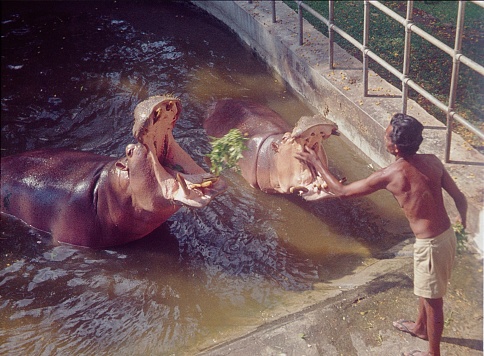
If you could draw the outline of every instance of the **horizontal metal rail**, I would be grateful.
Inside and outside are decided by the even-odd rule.
[[[460,62],[477,73],[484,76],[484,67],[461,53],[461,47],[463,31],[465,0],[459,1],[459,8],[457,18],[457,28],[454,48],[452,48],[414,24],[412,20],[414,0],[407,0],[407,13],[406,18],[398,14],[377,0],[364,0],[365,12],[365,23],[363,31],[363,43],[361,43],[346,32],[334,24],[334,0],[329,0],[329,20],[303,1],[297,0],[299,19],[299,44],[303,45],[303,17],[302,10],[305,10],[328,27],[329,37],[329,67],[334,69],[334,33],[338,34],[363,53],[363,66],[364,96],[368,96],[368,58],[370,58],[396,77],[402,82],[402,112],[406,114],[408,97],[408,88],[411,88],[447,115],[447,121],[446,125],[447,131],[445,161],[450,162],[451,131],[453,119],[457,121],[474,134],[484,141],[484,133],[456,112],[454,109]],[[449,103],[445,104],[419,85],[415,81],[408,77],[408,70],[410,63],[410,46],[412,33],[416,34],[452,57],[453,61],[453,68],[451,76],[451,87],[449,95]],[[370,50],[368,45],[369,31],[369,4],[373,6],[402,25],[405,29],[405,39],[404,62],[402,71],[395,68],[376,53]],[[272,0],[272,20],[276,23],[276,15],[275,0]],[[472,1],[484,9],[484,1]]]

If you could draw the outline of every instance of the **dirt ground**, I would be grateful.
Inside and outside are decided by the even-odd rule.
[[[200,352],[199,355],[217,356],[222,355],[305,356],[396,355],[415,350],[427,351],[428,342],[396,330],[392,325],[392,321],[400,319],[414,320],[417,315],[418,298],[413,294],[413,258],[407,253],[402,256],[383,256],[379,276],[366,283],[361,283],[358,287],[344,291],[336,296],[316,303],[309,307],[262,326],[253,332]],[[447,296],[444,299],[445,327],[441,344],[442,355],[454,356],[471,355],[483,355],[483,261],[481,255],[468,252],[458,254]],[[392,266],[386,273],[386,266]]]
[[[402,353],[417,349],[426,350],[427,342],[398,331],[392,327],[392,321],[400,319],[415,320],[417,313],[418,298],[413,294],[413,266],[410,259],[397,273],[383,276],[336,301],[322,312],[320,322],[310,328],[304,338],[309,344],[313,344],[318,350],[320,355],[325,355],[324,345],[318,342],[324,334],[325,343],[329,339],[340,355],[360,355],[365,350],[355,348],[355,342],[348,342],[348,334],[353,332],[359,334],[361,338],[360,343],[362,347],[379,355],[390,355],[394,353],[385,353],[385,344],[389,342],[401,344]],[[458,256],[447,295],[444,299],[445,327],[441,347],[443,355],[483,355],[483,297],[482,260],[469,253],[463,253]]]

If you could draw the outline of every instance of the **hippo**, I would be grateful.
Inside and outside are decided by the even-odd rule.
[[[57,149],[31,151],[1,158],[1,212],[18,218],[35,228],[52,234],[54,242],[94,248],[103,248],[127,243],[142,238],[157,228],[184,205],[197,208],[205,206],[216,196],[226,190],[227,184],[221,179],[216,179],[201,168],[192,159],[174,140],[172,130],[181,112],[180,100],[172,96],[154,96],[136,106],[134,127],[139,143],[126,145],[125,156],[118,159],[81,151]]]
[[[237,128],[248,138],[246,142],[247,147],[237,164],[244,179],[253,187],[272,194],[286,194],[297,193],[307,201],[314,201],[331,197],[326,184],[313,167],[295,157],[296,153],[302,151],[307,147],[315,150],[322,163],[327,167],[328,161],[322,142],[332,135],[339,135],[337,124],[325,119],[322,115],[306,116],[301,117],[293,128],[277,113],[265,106],[251,100],[223,99],[212,104],[204,121],[203,126],[208,136],[218,138],[226,134],[230,129]]]

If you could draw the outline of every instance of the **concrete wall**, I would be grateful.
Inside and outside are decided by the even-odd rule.
[[[402,111],[401,91],[391,85],[372,71],[369,77],[369,96],[363,98],[362,63],[351,56],[335,44],[335,69],[330,69],[328,64],[329,40],[316,30],[308,22],[304,22],[304,44],[299,46],[298,27],[298,15],[281,1],[276,1],[277,23],[272,23],[271,1],[255,1],[251,4],[246,1],[193,1],[192,2],[226,24],[285,80],[297,92],[311,105],[327,117],[337,123],[341,132],[363,153],[381,167],[390,164],[394,159],[385,149],[383,142],[384,132],[393,113]],[[447,164],[447,168],[469,200],[468,229],[481,252],[484,246],[483,195],[484,157],[472,148],[457,135],[453,135],[451,159],[460,163]],[[445,139],[445,126],[411,100],[408,103],[408,113],[416,118],[428,128],[424,132],[424,141],[420,149],[420,153],[433,153],[443,159]],[[457,216],[456,210],[450,198],[446,195],[446,206],[453,219]]]

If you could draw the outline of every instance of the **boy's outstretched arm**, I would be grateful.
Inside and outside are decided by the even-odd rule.
[[[389,182],[389,178],[385,169],[379,170],[368,177],[364,179],[351,183],[347,185],[343,185],[328,169],[319,159],[316,153],[308,147],[306,147],[306,152],[302,152],[296,153],[296,158],[306,162],[307,163],[312,165],[328,185],[330,191],[337,197],[345,198],[350,197],[355,197],[367,195],[381,189],[385,189]]]

